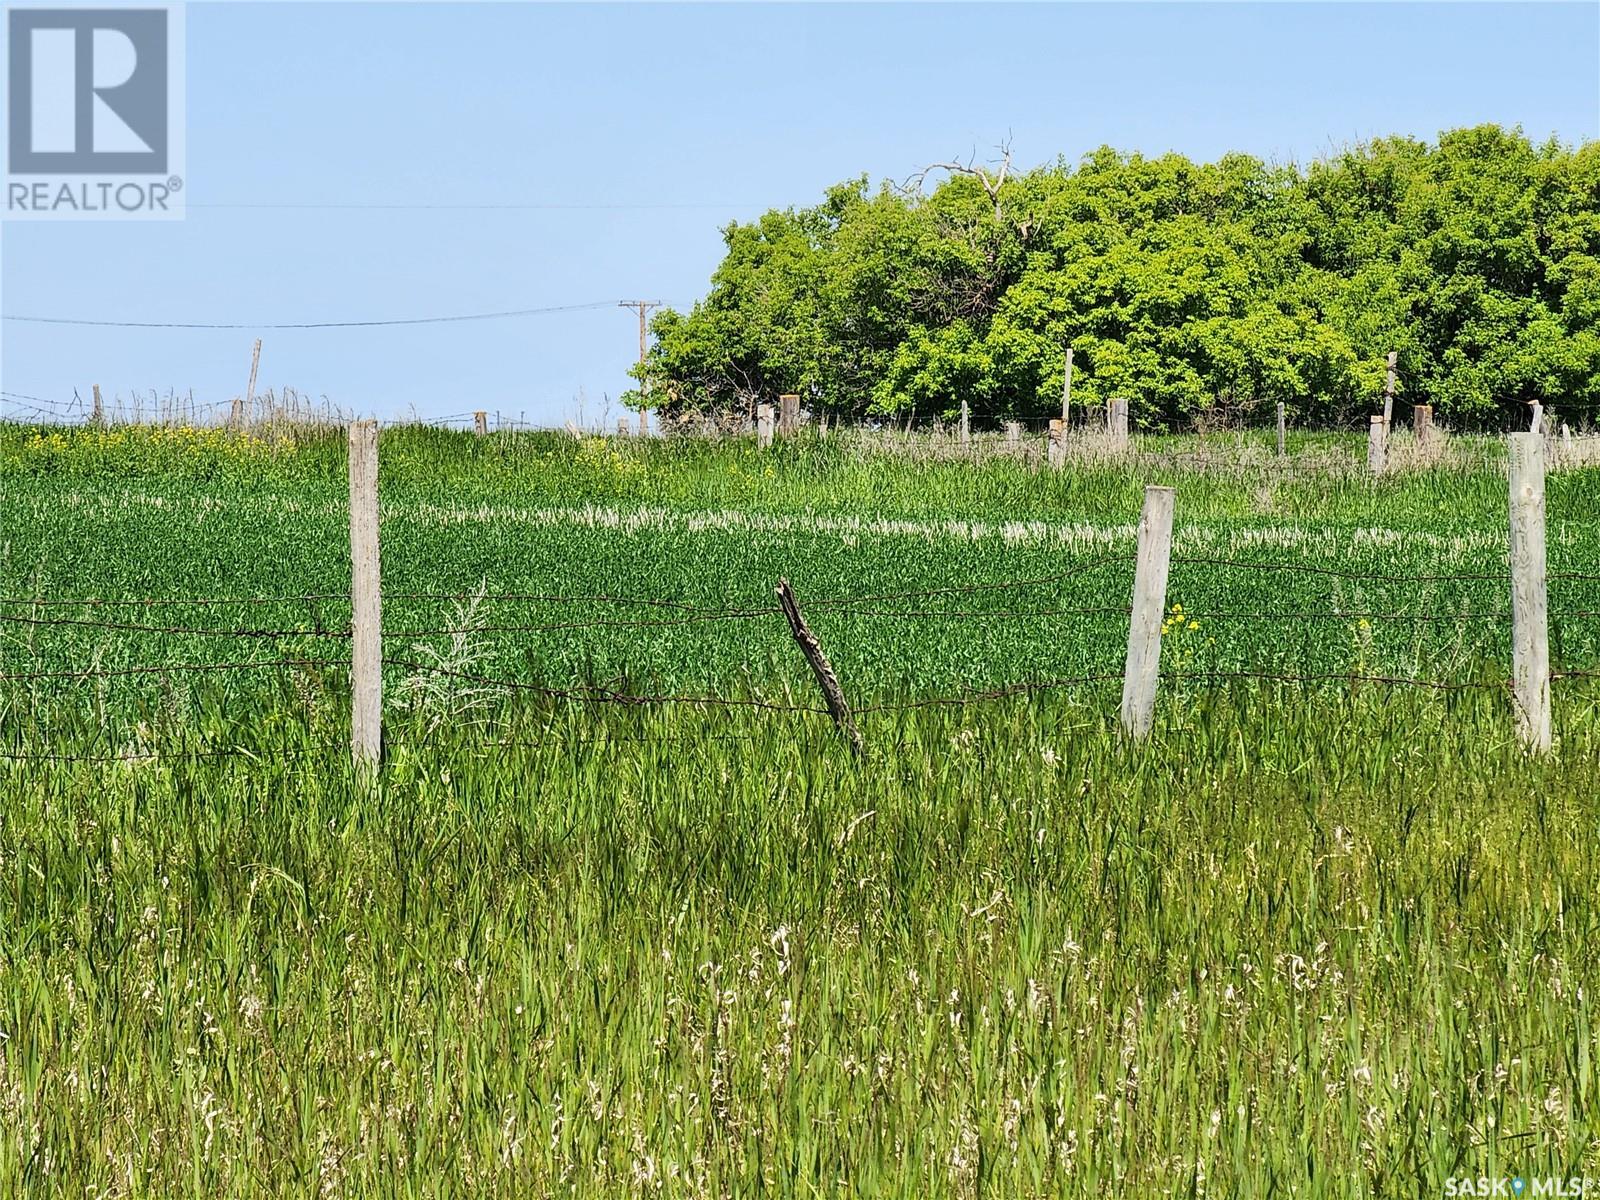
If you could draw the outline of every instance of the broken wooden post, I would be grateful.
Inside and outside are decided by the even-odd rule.
[[[1432,405],[1413,405],[1413,426],[1415,439],[1419,448],[1426,449],[1431,443],[1433,435],[1432,414]]]
[[[1127,450],[1129,443],[1129,402],[1121,397],[1110,400],[1108,412],[1108,425],[1111,447],[1119,451]]]
[[[620,438],[625,438],[631,435],[631,428],[629,420],[625,417],[619,417],[617,424],[617,436]]]
[[[799,421],[799,409],[800,395],[791,393],[787,393],[779,395],[778,434],[789,437],[798,431]]]
[[[1066,456],[1065,430],[1064,423],[1058,419],[1050,419],[1047,435],[1047,463],[1053,469],[1064,468]]]
[[[863,753],[864,744],[836,675],[819,642],[804,621],[787,578],[781,579],[775,590],[792,633],[815,677],[824,696],[828,711],[838,728],[847,738],[854,753],[859,756]]]
[[[1531,415],[1529,433],[1540,434],[1544,433],[1543,422],[1543,405],[1535,400],[1531,405]]]
[[[1008,451],[1015,451],[1021,448],[1021,423],[1016,421],[1006,421],[1005,426],[1005,443]]]
[[[764,450],[772,447],[774,434],[774,410],[772,405],[764,403],[757,406],[757,424],[758,448]]]
[[[475,436],[482,437],[486,436],[488,431],[487,413],[481,410],[473,412],[474,428]]]

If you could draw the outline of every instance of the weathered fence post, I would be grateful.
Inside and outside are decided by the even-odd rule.
[[[1368,444],[1368,464],[1370,472],[1374,475],[1383,475],[1386,465],[1385,419],[1380,415],[1375,415],[1370,418]]]
[[[377,764],[381,753],[382,667],[379,533],[377,480],[378,468],[378,422],[357,420],[348,428],[352,630],[352,757],[357,767]]]
[[[1008,450],[1013,451],[1020,449],[1021,443],[1021,423],[1014,421],[1007,421],[1005,425],[1005,443]]]
[[[1108,427],[1112,448],[1119,451],[1127,450],[1129,443],[1129,401],[1118,397],[1109,401],[1108,418]]]
[[[855,754],[859,756],[863,751],[863,740],[833,668],[818,640],[804,621],[787,578],[781,579],[775,590],[792,634],[811,668],[825,699],[828,711],[839,729],[847,738]]]
[[[1546,578],[1544,438],[1540,433],[1510,435],[1509,460],[1510,563],[1512,579],[1513,654],[1513,684],[1519,730],[1525,745],[1542,753],[1552,745]]]
[[[1544,431],[1543,422],[1543,406],[1541,402],[1535,401],[1531,403],[1531,415],[1529,432],[1542,435]]]
[[[481,410],[473,412],[474,428],[474,432],[476,436],[481,437],[486,436],[488,431],[487,413]]]
[[[1152,725],[1159,669],[1161,638],[1169,570],[1175,495],[1172,487],[1147,486],[1139,525],[1136,569],[1121,708],[1121,723],[1125,731],[1136,739],[1147,735]]]
[[[772,446],[774,434],[774,410],[771,404],[762,403],[757,406],[757,424],[758,448],[765,450]]]
[[[1276,407],[1276,444],[1277,454],[1280,458],[1286,456],[1286,410],[1284,402],[1279,401]]]
[[[1065,352],[1064,386],[1063,393],[1062,417],[1063,427],[1070,426],[1070,398],[1073,370],[1073,350],[1069,346]]]
[[[617,437],[622,438],[630,437],[631,429],[629,419],[625,417],[619,417],[617,424]]]
[[[1387,364],[1384,406],[1382,418],[1385,436],[1387,436],[1392,424],[1392,415],[1396,378],[1397,351],[1389,351],[1387,357]]]
[[[105,426],[105,413],[99,384],[93,384],[92,389],[93,404],[92,415],[93,423],[97,426]]]
[[[241,408],[242,414],[242,422],[247,426],[254,418],[254,400],[262,343],[262,339],[258,338],[254,341],[249,377]]]
[[[1065,465],[1066,454],[1065,431],[1064,423],[1058,419],[1050,419],[1047,435],[1047,463],[1053,469],[1062,469]]]
[[[1572,450],[1570,426],[1564,421],[1561,425],[1561,460],[1563,464],[1570,463]]]
[[[1432,411],[1432,405],[1414,405],[1413,410],[1413,426],[1415,439],[1419,448],[1425,449],[1431,444],[1433,436]]]
[[[784,436],[790,436],[798,432],[799,420],[799,407],[800,395],[789,393],[779,395],[778,432]]]
[[[961,401],[959,435],[960,445],[964,447],[970,447],[971,442],[970,413],[968,401],[964,396]]]

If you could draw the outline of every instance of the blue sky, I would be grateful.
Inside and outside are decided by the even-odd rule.
[[[195,3],[187,14],[188,216],[183,222],[11,223],[0,229],[0,313],[112,320],[271,323],[405,318],[649,298],[686,306],[702,294],[721,253],[720,226],[773,207],[814,203],[829,184],[858,175],[901,178],[928,162],[990,151],[1008,135],[1020,165],[1076,157],[1100,145],[1209,159],[1231,150],[1303,162],[1353,140],[1494,121],[1572,142],[1600,138],[1600,4],[1570,4],[632,5]],[[362,414],[438,416],[481,408],[554,424],[579,413],[597,424],[638,350],[633,314],[610,306],[520,319],[369,330],[265,332],[259,389],[289,385]],[[6,323],[0,348],[0,389],[59,400],[98,382],[108,394],[173,388],[211,403],[244,390],[253,331],[112,330]]]

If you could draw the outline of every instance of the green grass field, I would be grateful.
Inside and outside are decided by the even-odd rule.
[[[1078,463],[1062,473],[806,440],[761,457],[748,445],[385,431],[382,449],[387,761],[370,780],[348,767],[346,502],[342,437],[260,442],[201,433],[0,429],[0,676],[0,1187],[12,1194],[122,1196],[1441,1195],[1450,1176],[1600,1176],[1600,1097],[1589,1003],[1600,977],[1600,688],[1579,674],[1555,681],[1556,753],[1532,760],[1519,750],[1507,695],[1506,483],[1494,443],[1466,443],[1452,461],[1372,482],[1353,437],[1297,437],[1287,467],[1242,437],[1196,449],[1194,438],[1151,444],[1136,463]],[[1156,730],[1133,746],[1116,729],[1118,682],[1061,682],[1121,670],[1141,487],[1174,483],[1178,517]],[[1600,670],[1600,470],[1549,476],[1552,656],[1561,671]],[[813,707],[819,700],[772,599],[787,576],[861,714],[867,753],[857,762]],[[502,684],[775,704],[600,704]],[[287,660],[319,664],[111,675],[107,672]],[[970,691],[1039,685],[984,701]]]

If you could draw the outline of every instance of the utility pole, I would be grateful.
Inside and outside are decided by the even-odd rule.
[[[631,308],[637,310],[639,326],[639,363],[643,365],[647,352],[647,312],[651,309],[661,306],[661,301],[636,300],[619,302],[619,307]],[[641,398],[641,406],[639,414],[639,434],[644,437],[648,432],[648,411]],[[641,397],[645,394],[645,381],[641,378],[640,383]]]

